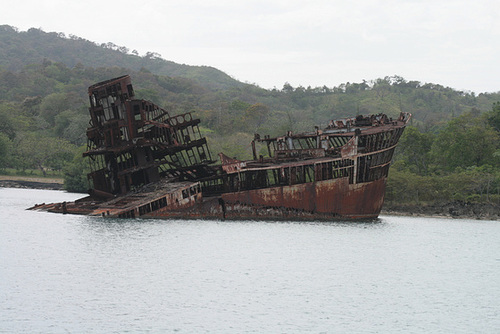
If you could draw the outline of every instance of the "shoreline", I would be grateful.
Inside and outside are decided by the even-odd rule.
[[[0,188],[9,188],[32,189],[59,190],[64,190],[64,180],[61,178],[52,178],[32,177],[20,176],[0,175]]]
[[[500,205],[491,203],[475,203],[460,201],[453,201],[453,202],[419,205],[385,203],[381,212],[382,215],[384,215],[418,217],[439,218],[460,219],[490,220],[493,221],[500,221]]]
[[[489,203],[474,203],[459,201],[456,201],[443,204],[417,205],[409,205],[389,203],[385,203],[380,215],[398,216],[419,217],[437,218],[466,219],[500,221],[500,205]],[[48,178],[34,177],[16,176],[0,175],[0,188],[36,189],[55,190],[64,190],[64,180],[59,178]]]

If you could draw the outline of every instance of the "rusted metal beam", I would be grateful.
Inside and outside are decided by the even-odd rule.
[[[219,153],[220,165],[215,165],[205,139],[197,126],[201,122],[189,113],[171,116],[169,112],[148,101],[135,99],[130,77],[125,76],[92,85],[89,89],[91,127],[87,130],[88,146],[84,154],[92,167],[88,177],[92,184],[89,197],[71,203],[38,205],[34,209],[58,212],[128,218],[136,217],[246,219],[300,219],[373,218],[378,216],[383,204],[385,187],[391,159],[398,141],[411,115],[403,112],[396,121],[382,114],[332,120],[326,128],[298,134],[289,131],[283,136],[273,138],[256,134],[252,142],[253,160],[243,161]],[[257,156],[256,142],[266,144],[269,156]]]

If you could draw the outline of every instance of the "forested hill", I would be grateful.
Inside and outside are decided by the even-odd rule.
[[[267,90],[235,80],[226,74],[212,67],[180,65],[163,59],[152,51],[141,57],[126,47],[108,43],[100,45],[76,36],[53,32],[48,33],[34,28],[24,32],[4,24],[0,29],[0,102],[31,104],[32,116],[44,116],[51,126],[56,115],[65,110],[80,110],[81,117],[86,117],[86,89],[93,83],[130,73],[139,98],[149,99],[162,106],[172,105],[181,110],[198,110],[205,126],[219,135],[225,136],[237,132],[253,134],[254,131],[277,133],[288,130],[299,131],[309,129],[315,125],[323,125],[331,119],[358,114],[385,113],[392,117],[398,115],[401,110],[413,113],[413,124],[425,129],[436,129],[455,117],[472,110],[481,113],[491,110],[493,103],[500,101],[500,93],[476,93],[460,91],[434,83],[424,83],[410,80],[397,76],[389,76],[359,83],[345,83],[335,87],[293,87],[286,82],[281,89]],[[59,107],[50,112],[51,116],[46,116],[48,107],[54,100],[59,100]]]
[[[32,28],[27,31],[20,31],[14,27],[3,25],[0,29],[0,69],[4,86],[0,88],[0,99],[9,101],[34,96],[43,97],[52,93],[69,90],[68,81],[77,82],[83,86],[74,87],[73,93],[85,95],[85,85],[108,78],[103,75],[131,74],[134,84],[149,91],[143,98],[149,98],[151,94],[158,97],[155,102],[166,101],[180,103],[188,102],[204,109],[218,109],[222,114],[230,109],[223,107],[237,100],[252,104],[259,102],[269,108],[271,113],[278,111],[287,112],[283,119],[287,119],[299,129],[325,122],[332,118],[360,113],[373,113],[384,112],[393,115],[402,110],[411,112],[416,122],[430,126],[442,123],[473,108],[481,112],[490,110],[493,103],[499,100],[500,93],[475,93],[459,91],[433,83],[424,83],[395,76],[377,78],[359,83],[345,83],[335,87],[293,87],[285,82],[282,89],[270,91],[237,81],[221,71],[210,66],[192,66],[174,63],[161,58],[154,51],[142,56],[124,46],[117,46],[111,42],[100,44],[75,36]],[[58,81],[58,85],[49,84],[45,87],[34,88],[35,81],[28,77],[33,75],[38,70],[45,80]],[[148,76],[133,74],[146,72],[153,74],[157,79],[147,83],[141,79],[151,80]]]
[[[201,128],[214,155],[220,152],[243,159],[251,157],[250,143],[255,133],[274,136],[287,132],[311,131],[315,125],[325,126],[329,120],[360,114],[384,113],[391,117],[397,117],[401,111],[411,112],[413,118],[400,143],[391,172],[387,194],[387,200],[414,202],[424,201],[433,202],[450,199],[500,201],[500,92],[478,93],[459,91],[434,83],[424,83],[397,76],[387,76],[357,83],[343,83],[336,87],[293,87],[286,82],[281,89],[266,90],[254,85],[242,83],[211,67],[181,65],[161,59],[154,51],[142,56],[111,43],[100,45],[71,35],[67,37],[60,33],[47,33],[35,28],[21,33],[16,28],[0,25],[0,173],[10,169],[24,172],[30,169],[59,171],[66,167],[67,189],[86,189],[86,179],[81,154],[85,148],[87,128],[89,124],[87,88],[94,83],[128,74],[132,77],[136,98],[150,100],[174,113],[194,111],[201,120]]]
[[[109,42],[100,45],[77,36],[72,35],[66,36],[62,33],[52,32],[48,33],[36,28],[32,28],[25,32],[19,31],[15,28],[4,24],[0,29],[0,66],[9,71],[19,71],[29,64],[40,63],[45,59],[62,63],[71,68],[79,64],[88,67],[98,68],[103,67],[120,67],[138,71],[142,68],[146,69],[156,74],[174,77],[182,77],[196,80],[206,86],[217,88],[226,88],[244,85],[240,82],[233,79],[228,75],[217,69],[207,66],[189,66],[162,59],[159,54],[151,51],[142,56],[138,55],[137,51]]]

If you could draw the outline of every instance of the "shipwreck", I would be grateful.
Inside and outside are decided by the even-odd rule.
[[[296,220],[370,219],[378,217],[382,207],[390,163],[397,144],[411,115],[403,112],[394,120],[383,114],[332,120],[326,128],[299,134],[289,132],[280,137],[256,136],[252,142],[253,160],[243,161],[228,157],[221,153],[214,159],[197,125],[201,122],[191,113],[173,115],[151,102],[134,98],[134,91],[130,77],[127,75],[92,85],[88,90],[90,105],[90,126],[87,130],[88,148],[84,155],[89,161],[91,171],[88,175],[90,188],[89,195],[73,202],[34,205],[31,209],[60,213],[125,218],[281,219]],[[267,147],[267,156],[257,155],[256,142]]]

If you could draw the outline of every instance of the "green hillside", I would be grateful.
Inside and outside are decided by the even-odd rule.
[[[250,143],[254,133],[279,135],[289,130],[296,132],[313,129],[315,125],[324,126],[332,119],[360,114],[384,113],[396,118],[401,110],[413,114],[411,127],[405,132],[395,158],[387,194],[387,200],[419,203],[446,200],[500,201],[500,146],[499,142],[500,124],[500,93],[475,93],[456,90],[433,83],[423,83],[396,76],[388,76],[358,83],[345,83],[335,87],[293,87],[286,82],[281,89],[268,90],[236,81],[226,74],[211,67],[182,65],[162,59],[152,52],[140,57],[127,49],[110,43],[102,46],[75,36],[67,37],[59,33],[47,33],[37,29],[21,32],[11,26],[0,26],[0,170],[23,173],[36,168],[42,173],[66,173],[68,189],[86,188],[81,155],[86,142],[85,132],[89,121],[87,87],[94,83],[127,74],[131,75],[137,98],[150,100],[174,113],[195,111],[214,154],[223,151],[228,155],[243,158],[250,158]],[[450,180],[470,180],[455,183]]]
[[[4,24],[0,29],[0,66],[6,70],[13,71],[20,71],[28,64],[35,64],[40,63],[45,59],[62,63],[71,68],[79,64],[88,67],[98,68],[103,67],[119,67],[137,71],[143,68],[159,75],[188,78],[196,80],[206,86],[217,88],[225,88],[244,85],[221,71],[209,66],[191,66],[179,64],[159,58],[155,52],[149,52],[141,57],[135,51],[110,43],[98,44],[73,35],[66,36],[62,33],[51,32],[47,33],[39,29],[32,28],[25,32],[19,31],[15,28]]]

